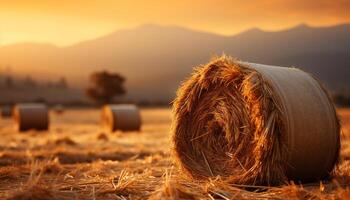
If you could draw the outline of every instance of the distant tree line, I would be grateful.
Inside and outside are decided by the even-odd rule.
[[[48,88],[67,89],[69,88],[67,81],[65,77],[60,77],[58,80],[54,81],[40,82],[34,79],[30,76],[29,75],[24,77],[25,78],[20,78],[14,77],[10,75],[0,75],[0,88],[9,89],[28,88]]]
[[[341,107],[349,107],[350,105],[350,93],[336,93],[332,95],[333,100],[335,104]]]

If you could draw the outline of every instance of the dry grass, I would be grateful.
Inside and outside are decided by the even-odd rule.
[[[112,134],[107,134],[108,140],[98,139],[101,132],[98,122],[100,113],[96,110],[67,110],[63,116],[52,115],[52,126],[49,132],[31,132],[24,134],[15,132],[11,120],[1,120],[0,125],[0,188],[0,199],[65,199],[69,200],[74,199],[333,199],[345,199],[350,196],[350,137],[350,110],[340,110],[343,126],[341,158],[339,167],[334,178],[330,182],[314,183],[309,185],[287,184],[280,187],[249,187],[242,185],[233,185],[217,177],[209,181],[193,181],[188,179],[173,165],[169,147],[170,143],[169,134],[171,113],[169,109],[144,109],[142,113],[144,124],[141,133],[132,132],[125,134],[120,133]],[[75,141],[74,145],[56,141],[65,140]]]

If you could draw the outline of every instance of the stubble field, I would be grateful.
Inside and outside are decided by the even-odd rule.
[[[108,133],[100,128],[100,114],[98,110],[69,109],[62,114],[50,113],[51,123],[50,130],[46,132],[31,131],[24,133],[16,132],[12,119],[0,119],[0,199],[160,199],[264,199],[268,198],[277,199],[345,199],[350,198],[350,139],[350,109],[343,109],[337,110],[342,122],[342,143],[340,163],[332,180],[318,183],[311,183],[302,185],[298,183],[291,183],[278,187],[250,187],[239,185],[227,184],[218,177],[207,181],[198,182],[185,178],[172,162],[170,137],[171,119],[171,110],[164,108],[157,109],[141,109],[143,123],[141,132],[115,133]]]

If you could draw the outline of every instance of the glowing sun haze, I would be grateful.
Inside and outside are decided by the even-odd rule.
[[[164,25],[174,25],[221,34],[230,35],[255,27],[273,31],[287,28],[302,23],[306,23],[313,26],[326,26],[350,22],[350,0],[310,0],[306,1],[290,0],[175,0],[105,0],[101,1],[85,0],[62,0],[58,1],[44,0],[0,0],[0,45],[26,41],[33,42],[46,42],[58,45],[67,45],[84,40],[98,37],[122,29],[130,28],[148,23]]]

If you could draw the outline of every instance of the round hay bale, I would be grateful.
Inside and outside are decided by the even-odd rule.
[[[49,124],[49,119],[48,108],[43,104],[19,104],[14,107],[14,119],[16,123],[17,128],[20,132],[29,130],[33,129],[41,131],[44,130],[48,130]]]
[[[340,140],[340,125],[334,106],[321,84],[310,75],[296,68],[287,68],[240,62],[224,56],[214,60],[206,65],[198,67],[193,74],[179,89],[173,106],[174,118],[172,128],[174,150],[177,163],[189,176],[198,179],[203,179],[219,175],[231,183],[250,185],[278,185],[290,180],[309,182],[328,178],[337,162],[339,154]]]
[[[102,111],[102,115],[101,119],[102,125],[105,129],[111,132],[113,132],[117,130],[126,131],[139,131],[141,127],[141,119],[140,112],[137,106],[128,104],[125,104],[121,105],[107,105],[103,107]]]
[[[1,117],[4,118],[8,118],[12,116],[12,107],[10,106],[2,106],[0,110],[1,114]]]

